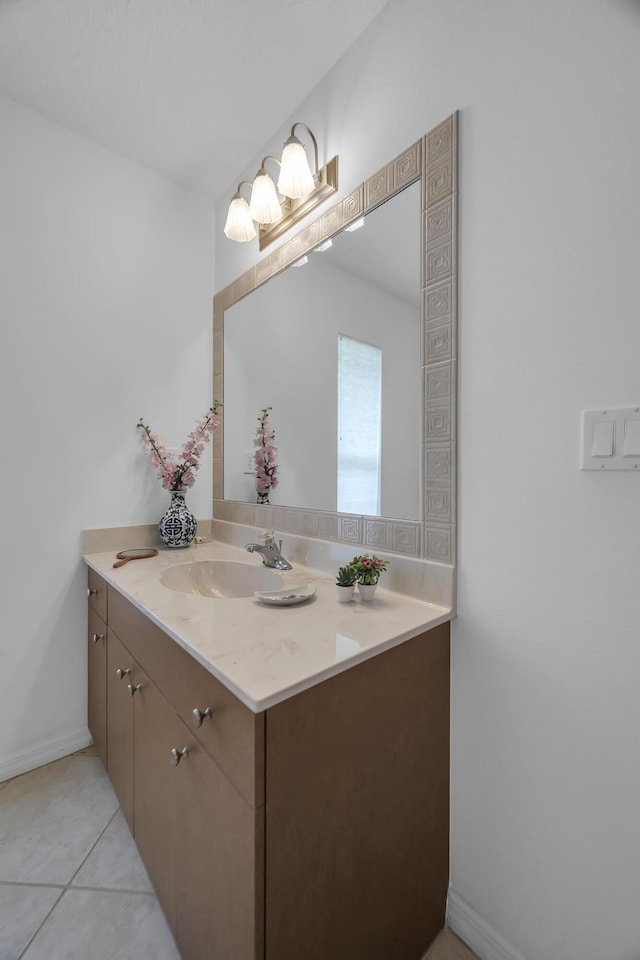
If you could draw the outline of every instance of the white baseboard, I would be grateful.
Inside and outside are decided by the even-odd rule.
[[[481,960],[525,960],[521,953],[508,943],[479,916],[451,887],[448,892],[447,905],[447,927],[468,945],[469,949]]]
[[[91,736],[88,729],[84,727],[57,738],[44,741],[20,754],[0,759],[0,783],[82,749],[91,743]]]

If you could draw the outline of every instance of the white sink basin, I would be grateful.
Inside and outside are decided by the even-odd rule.
[[[240,562],[220,560],[202,560],[176,564],[166,568],[160,576],[160,581],[165,587],[179,592],[190,593],[209,598],[239,598],[253,596],[254,591],[267,591],[283,589],[284,585],[282,576],[277,572],[264,566]]]

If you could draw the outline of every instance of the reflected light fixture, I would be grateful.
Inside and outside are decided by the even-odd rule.
[[[251,187],[250,181],[242,180],[239,185],[236,192],[231,200],[224,229],[224,233],[227,238],[242,242],[249,241],[257,235],[247,200],[241,195],[241,188],[245,184]]]
[[[364,216],[356,221],[352,224],[345,228],[345,232],[353,232],[359,229],[364,226],[365,221],[364,220]]]
[[[265,157],[253,181],[249,203],[241,196],[240,188],[249,181],[242,181],[231,201],[224,232],[228,238],[241,242],[251,240],[257,233],[261,250],[293,226],[338,189],[338,157],[334,157],[323,167],[319,168],[317,139],[306,123],[297,122],[292,125],[290,136],[284,144],[281,161],[272,156]],[[305,146],[297,133],[303,135],[302,131],[307,134],[313,148],[314,170],[310,166]],[[280,167],[277,185],[265,168],[268,161],[276,163]]]

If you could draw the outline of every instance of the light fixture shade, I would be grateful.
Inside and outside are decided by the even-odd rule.
[[[264,172],[260,172],[254,179],[249,207],[251,218],[259,223],[268,224],[278,221],[282,216],[282,210],[278,198],[275,184],[271,177]]]
[[[242,196],[235,196],[230,203],[226,221],[224,229],[224,233],[227,238],[240,242],[246,242],[251,240],[256,237],[256,230],[252,219],[247,201]]]
[[[311,171],[304,146],[296,137],[292,136],[285,144],[282,155],[280,173],[278,181],[278,189],[281,195],[294,199],[300,199],[305,197],[313,190],[315,185],[313,175]]]

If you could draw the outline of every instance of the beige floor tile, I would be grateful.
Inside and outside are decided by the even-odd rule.
[[[140,858],[122,812],[118,811],[94,848],[71,882],[71,887],[95,887],[136,891],[152,892],[152,887],[145,869]]]
[[[17,960],[33,935],[63,892],[62,888],[33,886],[21,886],[0,884],[0,960]]]
[[[445,930],[439,936],[425,956],[422,960],[477,960],[474,954],[472,954],[462,941],[449,930]]]
[[[0,880],[46,884],[66,884],[84,860],[117,809],[117,801],[99,759],[91,757],[67,757],[8,781],[0,798]]]
[[[91,744],[86,747],[74,753],[73,756],[93,756],[97,757],[99,755],[97,748],[95,744]]]
[[[180,960],[161,910],[151,895],[69,889],[63,895],[60,901],[25,953],[22,960]]]

